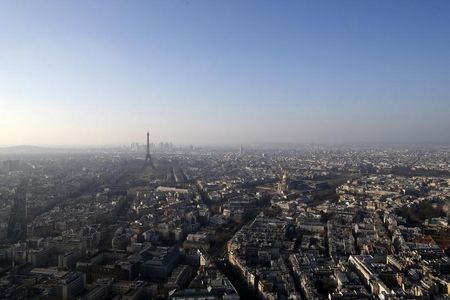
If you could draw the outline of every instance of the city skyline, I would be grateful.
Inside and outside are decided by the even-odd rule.
[[[450,37],[450,1],[396,0],[132,0],[39,0],[0,0],[0,299],[55,300],[157,299],[306,300],[433,300],[450,299]]]
[[[213,144],[292,143],[296,144],[317,143],[333,144],[350,143],[449,143],[450,117],[450,51],[450,4],[446,1],[380,1],[374,2],[340,1],[279,2],[233,1],[136,2],[132,5],[120,1],[96,2],[59,2],[55,1],[31,2],[1,1],[0,6],[0,44],[0,94],[0,146],[27,145],[47,146],[126,145],[135,142],[145,143],[142,137],[146,128],[151,128],[152,141],[172,141],[177,144]]]

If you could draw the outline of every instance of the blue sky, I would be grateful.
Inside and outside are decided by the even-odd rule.
[[[212,1],[2,1],[0,5],[0,144],[73,145],[116,145],[145,140],[145,130],[150,127],[153,141],[165,140],[184,144],[251,143],[255,142],[332,143],[389,142],[450,142],[450,1],[389,1]]]

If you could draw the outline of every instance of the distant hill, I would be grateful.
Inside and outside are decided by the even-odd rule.
[[[119,147],[44,147],[29,145],[17,145],[19,146],[0,147],[0,155],[30,154],[44,154],[67,153],[86,153],[97,152],[95,153],[102,152],[100,153],[107,152],[122,152],[127,150],[127,148]]]
[[[48,148],[29,145],[17,145],[19,146],[1,147],[0,148],[0,153],[8,154],[23,153],[41,153],[54,151],[55,149]]]

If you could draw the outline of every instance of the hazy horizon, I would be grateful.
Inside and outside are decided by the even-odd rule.
[[[189,148],[190,146],[208,149],[237,149],[242,148],[245,150],[259,150],[270,149],[274,150],[291,149],[303,149],[319,147],[332,148],[336,147],[363,148],[367,147],[376,148],[412,148],[410,149],[418,148],[422,149],[427,148],[431,149],[437,147],[442,147],[446,148],[450,147],[450,143],[442,142],[380,142],[375,141],[371,142],[333,142],[312,143],[266,142],[244,143],[179,143],[171,144],[176,148]],[[130,149],[131,144],[64,144],[60,145],[56,144],[30,144],[0,145],[0,150],[9,152],[10,150],[14,152],[16,148],[20,151],[47,149],[52,150],[87,150],[91,149],[95,150],[106,149],[118,149],[125,148]],[[151,151],[157,151],[160,143],[171,142],[169,141],[151,141]],[[145,141],[137,141],[140,147],[143,147],[140,152],[144,153]]]
[[[89,1],[0,1],[0,146],[26,145],[65,146],[128,145],[134,142],[145,143],[145,133],[149,127],[151,142],[168,141],[177,144],[211,145],[267,143],[319,144],[366,143],[450,143],[450,1],[352,1],[343,1]]]

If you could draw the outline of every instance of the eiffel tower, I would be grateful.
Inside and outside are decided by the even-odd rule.
[[[148,165],[152,167],[154,167],[150,153],[150,149],[149,136],[149,131],[147,131],[147,150],[145,160],[146,165]]]

